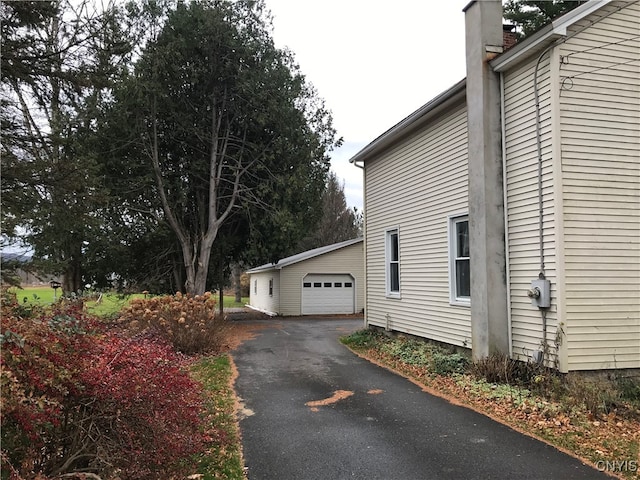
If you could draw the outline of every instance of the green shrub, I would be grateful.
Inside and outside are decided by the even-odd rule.
[[[432,356],[432,371],[439,375],[449,375],[459,373],[464,373],[467,369],[469,365],[469,359],[464,355],[458,353],[436,352]]]
[[[640,381],[635,380],[629,377],[619,377],[617,380],[617,386],[620,391],[621,398],[636,403],[640,403]]]
[[[395,359],[408,365],[424,367],[437,374],[446,375],[465,372],[469,363],[468,358],[464,355],[452,352],[437,345],[420,339],[393,336],[389,337],[379,331],[371,330],[361,330],[340,339],[344,344],[356,348],[376,348],[381,352]]]
[[[620,392],[611,381],[602,379],[589,378],[580,373],[571,373],[566,376],[565,384],[567,395],[566,401],[578,405],[584,405],[585,408],[594,415],[610,413],[620,401]]]
[[[423,341],[410,339],[396,338],[382,345],[382,351],[403,362],[410,365],[422,366],[426,366],[430,365],[431,361],[433,346]]]
[[[364,330],[359,330],[347,336],[340,337],[341,342],[346,345],[355,348],[369,348],[374,346],[378,344],[381,334],[371,329],[362,329]]]

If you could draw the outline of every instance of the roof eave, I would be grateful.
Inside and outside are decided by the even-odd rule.
[[[279,270],[283,267],[274,264],[266,266],[262,266],[247,270],[246,273],[250,274],[255,273],[261,273],[270,271],[275,270]]]
[[[439,95],[398,123],[371,142],[352,157],[349,162],[354,163],[363,161],[392,145],[398,140],[416,128],[429,120],[444,107],[450,104],[454,104],[463,99],[466,94],[466,79],[463,79],[452,87]]]
[[[528,38],[517,44],[506,52],[490,62],[492,69],[497,72],[502,72],[541,51],[559,39],[566,37],[568,28],[576,22],[596,11],[612,1],[610,0],[592,0],[577,7],[549,24]]]
[[[282,270],[282,268],[326,254],[364,241],[362,236],[357,238],[322,247],[288,257],[280,260],[276,263],[267,264],[250,269],[245,272],[249,274],[256,273],[261,273],[276,270]],[[306,255],[309,252],[313,253]]]

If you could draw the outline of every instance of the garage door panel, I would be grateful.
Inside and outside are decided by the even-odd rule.
[[[303,303],[302,307],[304,315],[315,314],[352,314],[355,310],[354,305],[355,297],[354,293],[355,287],[353,278],[347,274],[309,274],[303,280],[303,292],[302,299]]]

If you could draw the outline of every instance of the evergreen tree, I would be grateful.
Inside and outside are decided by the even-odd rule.
[[[2,2],[2,100],[0,114],[2,125],[2,232],[9,237],[22,237],[34,249],[34,260],[41,270],[63,274],[63,288],[67,293],[83,287],[83,256],[86,246],[98,227],[94,212],[105,196],[96,173],[96,156],[92,143],[97,107],[114,75],[119,73],[127,52],[127,43],[122,41],[118,11],[111,3],[98,12],[91,1],[73,2],[68,0],[37,2]]]
[[[588,0],[506,0],[503,5],[503,15],[506,20],[510,20],[518,26],[520,31],[520,35],[525,37],[533,33],[556,18],[575,8]]]
[[[361,229],[361,216],[356,208],[348,209],[344,192],[344,184],[341,184],[337,176],[334,172],[330,172],[328,178],[325,190],[322,196],[322,215],[317,225],[311,234],[306,237],[301,243],[298,248],[299,252],[356,238],[362,234]]]
[[[328,169],[328,151],[337,144],[330,114],[298,69],[289,53],[275,48],[263,2],[248,1],[197,1],[178,3],[165,19],[154,17],[147,31],[158,32],[146,44],[134,69],[115,92],[113,105],[107,113],[103,127],[107,144],[114,146],[104,158],[104,167],[112,189],[121,196],[117,204],[123,222],[155,222],[169,227],[181,260],[180,276],[188,293],[201,293],[228,269],[229,262],[240,255],[240,249],[251,250],[254,258],[278,255],[301,237],[305,225],[313,219]]]

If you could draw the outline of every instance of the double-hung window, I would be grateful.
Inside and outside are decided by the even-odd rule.
[[[389,297],[400,298],[400,266],[399,243],[399,232],[397,227],[386,231],[385,238],[385,255],[386,259],[385,263],[386,269],[386,295]]]
[[[273,296],[273,279],[270,279],[269,282],[269,296]]]
[[[469,223],[468,216],[464,216],[450,217],[449,222],[449,232],[450,236],[449,241],[450,263],[450,299],[452,304],[470,305],[470,261],[469,238]]]

